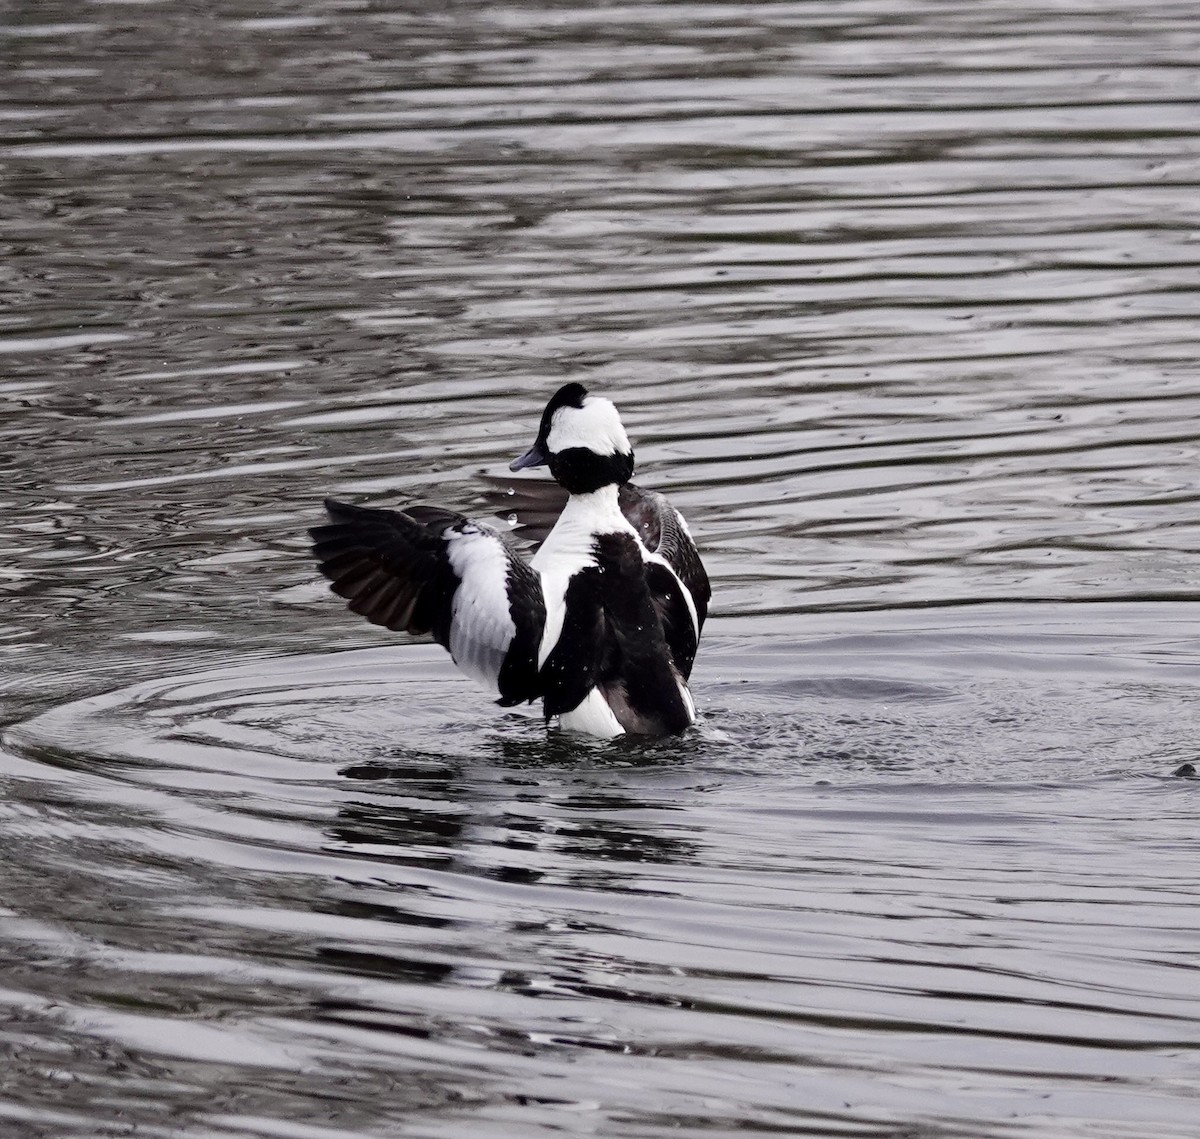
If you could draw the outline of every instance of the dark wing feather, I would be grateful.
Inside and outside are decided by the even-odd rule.
[[[646,583],[654,609],[657,613],[672,660],[683,679],[689,679],[697,650],[699,635],[679,579],[666,565],[658,561],[647,561],[646,566]]]
[[[332,590],[348,601],[350,609],[375,624],[415,634],[428,634],[450,651],[462,669],[495,689],[505,705],[534,699],[541,694],[536,657],[546,614],[539,579],[495,530],[451,511],[429,506],[414,506],[398,511],[362,507],[326,500],[330,523],[310,530],[320,571],[330,580]]]
[[[415,634],[432,634],[439,643],[448,646],[451,602],[458,582],[449,565],[439,528],[467,521],[461,515],[439,510],[437,519],[412,517],[409,513],[363,507],[327,500],[325,506],[332,522],[310,530],[319,570],[330,580],[332,591],[348,601],[350,609],[374,624]]]
[[[623,514],[639,533],[648,551],[664,560],[690,595],[696,612],[696,635],[698,639],[706,618],[711,595],[711,587],[696,547],[681,516],[662,494],[627,483],[620,487],[619,501]]]
[[[619,490],[619,501],[623,514],[638,532],[650,557],[647,561],[647,582],[674,664],[685,680],[690,677],[711,594],[710,585],[698,553],[682,519],[663,495],[626,483]]]

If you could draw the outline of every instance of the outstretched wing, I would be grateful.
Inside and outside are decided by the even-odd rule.
[[[690,673],[711,597],[711,587],[697,549],[684,520],[663,495],[628,482],[619,488],[618,501],[623,514],[638,533],[648,554],[647,580],[675,665],[686,680]],[[488,488],[484,498],[497,515],[515,519],[519,536],[537,544],[543,542],[556,522],[568,498],[568,492],[555,482],[482,476]]]
[[[536,653],[546,618],[540,580],[495,529],[437,507],[415,506],[398,511],[362,507],[326,500],[330,523],[312,529],[313,552],[334,593],[348,600],[350,609],[375,624],[416,634],[430,634],[448,650],[460,669],[497,693],[505,707],[541,696]]]

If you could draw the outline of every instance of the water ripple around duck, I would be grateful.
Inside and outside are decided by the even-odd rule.
[[[830,3],[459,6],[447,11],[380,4],[92,4],[45,3],[0,18],[6,65],[0,124],[0,446],[5,457],[0,570],[2,1040],[0,1126],[23,1136],[334,1137],[738,1134],[1192,1137],[1198,1049],[1193,832],[1197,738],[1195,354],[1199,38],[1193,4]],[[614,395],[637,442],[641,480],[670,492],[702,541],[717,595],[695,682],[704,722],[681,741],[585,747],[551,734],[528,711],[498,712],[428,647],[381,641],[315,585],[303,538],[324,494],[482,508],[480,480],[525,448],[544,395],[569,376]]]

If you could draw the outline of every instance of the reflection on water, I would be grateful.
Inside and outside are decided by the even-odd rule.
[[[1194,780],[1169,776],[1195,759],[1197,483],[1195,351],[1200,27],[1192,4],[798,3],[403,7],[384,3],[65,4],[49,0],[0,13],[0,456],[0,653],[1,1001],[5,1007],[0,1131],[67,1136],[698,1134],[1195,1136]],[[523,448],[547,393],[569,376],[615,397],[637,442],[643,482],[670,492],[701,538],[717,592],[695,683],[704,722],[682,741],[581,746],[479,696],[432,649],[380,640],[314,583],[303,536],[324,494],[481,508],[481,481]]]

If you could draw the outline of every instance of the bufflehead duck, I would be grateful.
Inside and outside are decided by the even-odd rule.
[[[498,529],[437,506],[413,506],[397,511],[362,507],[326,500],[331,523],[311,529],[318,566],[352,611],[388,629],[434,635],[462,671],[496,692],[503,707],[542,699],[546,720],[557,717],[561,727],[607,738],[627,733],[658,735],[681,732],[696,719],[687,684],[710,599],[710,584],[683,517],[661,495],[629,483],[634,467],[633,451],[614,404],[569,382],[546,405],[535,444],[509,467],[514,471],[548,464],[557,485],[523,482],[505,506],[540,544],[528,563]]]

